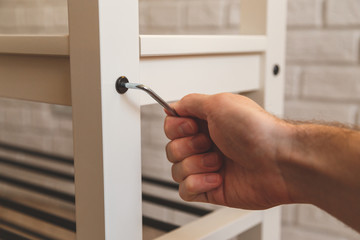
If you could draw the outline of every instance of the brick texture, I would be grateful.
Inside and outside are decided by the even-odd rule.
[[[329,26],[339,26],[343,27],[356,26],[360,26],[360,0],[329,0],[327,1],[326,10],[326,24]]]
[[[240,11],[240,1],[234,1],[234,2],[229,4],[227,8],[227,12],[228,11],[225,15],[228,19],[228,21],[227,22],[229,26],[234,26],[235,28],[239,28],[240,26],[240,16],[241,18]]]
[[[353,64],[358,63],[359,57],[359,30],[326,30],[328,29],[320,30],[305,29],[297,30],[289,29],[287,40],[287,60],[290,62],[315,63],[332,63],[336,64],[353,63]]]
[[[197,1],[192,4],[187,6],[186,10],[187,18],[187,26],[192,27],[221,27],[224,23],[224,15],[223,17],[224,9],[224,3],[221,1]]]
[[[162,28],[176,28],[180,26],[181,5],[179,3],[175,4],[171,3],[162,3],[158,2],[160,3],[152,4],[148,9],[148,15],[149,24],[151,27]]]
[[[285,84],[285,94],[288,99],[295,98],[297,98],[299,95],[300,82],[302,73],[302,68],[301,68],[298,66],[293,66],[289,65],[286,69]]]
[[[288,100],[285,105],[285,117],[289,119],[293,119],[305,121],[322,121],[339,122],[347,124],[354,124],[356,117],[356,115],[359,107],[355,104],[339,103],[335,102],[331,103],[327,102],[322,102],[306,100]]]
[[[288,20],[287,24],[291,27],[318,27],[322,25],[323,11],[322,12],[323,4],[323,0],[292,0],[288,2]],[[298,10],[301,9],[301,11]]]
[[[182,0],[174,0],[170,1],[158,0],[140,0],[140,29],[142,34],[235,34],[239,33],[240,17],[240,2],[236,0],[194,0],[190,1]]]
[[[63,34],[68,32],[67,1],[65,0],[34,0],[30,1],[16,0],[1,0],[0,5],[0,32],[7,34],[50,34],[59,33]]]
[[[319,1],[289,0],[287,51],[287,68],[285,112],[286,117],[291,119],[308,120],[336,121],[348,124],[360,124],[360,92],[359,83],[360,79],[359,34],[360,30],[359,19],[360,12],[359,8],[360,0],[327,0]],[[283,211],[283,222],[282,239],[289,239],[330,240],[341,239],[353,240],[359,239],[360,235],[342,224],[337,220],[316,207],[307,205],[295,205],[294,209]]]
[[[306,98],[310,98],[323,99],[331,101],[344,100],[352,100],[356,101],[360,100],[360,67],[329,66],[325,67],[313,67],[304,69],[303,82],[302,96]]]

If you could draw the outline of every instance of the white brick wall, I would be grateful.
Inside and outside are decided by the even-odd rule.
[[[284,77],[288,80],[285,83],[285,94],[288,99],[295,98],[299,96],[300,90],[300,81],[302,74],[302,68],[298,66],[287,66],[286,71],[286,76]]]
[[[359,54],[360,36],[359,11],[360,0],[324,0],[320,1],[289,0],[288,21],[286,98],[285,111],[287,117],[295,119],[308,120],[314,119],[330,121],[337,121],[350,124],[360,124],[360,87],[360,58]],[[285,210],[283,216],[283,239],[301,240],[305,239],[312,240],[359,239],[360,235],[351,230],[335,219],[317,208],[307,205],[294,205],[295,209]]]
[[[303,89],[301,89],[301,93],[304,98],[311,99],[322,99],[331,101],[344,100],[342,101],[360,100],[360,78],[360,66],[327,66],[325,67],[321,66],[316,67],[309,67],[304,69],[303,80]]]
[[[181,13],[182,9],[180,3],[176,3],[174,4],[170,2],[160,3],[162,2],[154,2],[154,3],[150,5],[146,11],[148,11],[148,16],[149,26],[155,27],[158,28],[166,28],[175,29],[179,27],[181,23],[180,20]]]
[[[297,0],[295,1],[293,0],[288,2],[288,7],[289,11],[288,14],[288,25],[292,27],[318,27],[322,25],[322,15],[318,14],[321,10],[323,5],[323,0]],[[298,10],[301,9],[301,11]]]
[[[348,124],[354,124],[358,110],[358,105],[354,104],[340,103],[324,102],[313,100],[288,100],[285,105],[285,117],[289,119],[293,119],[305,121],[308,120],[325,121],[333,121],[340,122]]]
[[[340,26],[341,27],[357,26],[358,28],[360,25],[360,1],[358,0],[329,0],[327,1],[326,12],[326,22],[327,26],[336,27]]]
[[[287,60],[286,87],[286,117],[305,120],[318,119],[360,124],[360,58],[359,54],[360,38],[360,0],[289,0],[288,11]],[[140,0],[140,25],[141,33],[166,34],[226,34],[235,34],[239,32],[240,22],[240,5],[238,0]],[[69,156],[72,154],[71,108],[0,99],[0,140],[37,148]],[[0,33],[67,33],[66,0],[0,0]],[[290,205],[283,208],[283,239],[300,240],[306,239],[311,240],[359,239],[360,236],[317,208],[306,205]],[[143,117],[148,120],[142,122],[143,133],[143,171],[153,176],[160,176],[164,179],[170,179],[170,164],[165,161],[164,146],[167,140],[162,133],[162,127],[163,111],[157,106],[143,107]],[[178,215],[172,218],[180,222],[185,219]]]
[[[25,33],[38,34],[68,33],[67,24],[68,21],[67,16],[67,0],[30,0],[26,1],[22,0],[0,0],[0,33],[13,34]]]
[[[288,62],[318,63],[329,63],[338,64],[351,63],[353,64],[358,63],[359,57],[359,30],[349,30],[345,29],[338,30],[330,29],[332,30],[324,29],[308,29],[294,30],[290,28],[288,31],[287,44],[287,58]]]
[[[197,28],[207,28],[216,27],[214,28],[221,27],[224,23],[224,2],[215,0],[213,1],[198,1],[188,5],[186,8],[186,19],[187,19],[186,23],[188,27]]]
[[[239,1],[235,0],[180,0],[165,1],[163,0],[140,0],[140,31],[144,34],[217,34],[221,33],[225,34],[235,34],[239,32],[239,23],[240,5]]]
[[[72,137],[71,107],[62,107],[54,105],[36,103],[0,98],[0,141],[11,143],[17,145],[38,149],[44,151],[51,152],[66,156],[73,156]]]

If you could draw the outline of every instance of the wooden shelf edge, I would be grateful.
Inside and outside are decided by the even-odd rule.
[[[253,53],[254,52],[265,52],[267,45],[267,38],[262,35],[256,35],[252,36],[248,35],[140,35],[140,41],[141,57],[167,56],[186,55],[198,55],[221,54]]]
[[[46,55],[50,55],[69,56],[69,39],[68,35],[0,35],[0,54],[23,54]]]
[[[267,41],[266,37],[261,35],[248,36],[236,35],[140,35],[140,43],[141,57],[167,56],[190,55],[228,54],[262,52],[266,52]],[[69,56],[69,35],[0,35],[0,54],[23,54],[46,55],[52,55]]]
[[[177,229],[158,238],[155,240],[181,240],[185,239],[189,240],[202,239],[202,240],[209,239],[227,239],[235,236],[248,230],[262,222],[263,216],[262,211],[252,211],[228,208],[222,208],[211,213],[197,220]]]

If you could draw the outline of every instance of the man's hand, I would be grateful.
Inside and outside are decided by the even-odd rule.
[[[269,114],[254,102],[243,96],[231,94],[205,95],[193,94],[185,97],[173,105],[180,117],[167,117],[165,121],[165,132],[170,141],[166,148],[168,158],[173,164],[172,173],[174,180],[180,183],[179,194],[184,200],[206,202],[233,207],[248,209],[263,209],[282,204],[291,203],[311,203],[325,210],[360,232],[360,132],[343,127],[306,123],[288,123]]]
[[[179,194],[184,200],[206,202],[233,207],[249,209],[263,209],[282,204],[292,202],[278,163],[282,158],[286,158],[286,150],[288,149],[289,125],[266,112],[253,101],[243,96],[231,94],[205,95],[193,94],[185,97],[173,105],[181,118],[168,116],[165,121],[165,133],[171,141],[167,146],[166,150],[169,161],[173,163],[172,174],[175,181],[180,183]]]

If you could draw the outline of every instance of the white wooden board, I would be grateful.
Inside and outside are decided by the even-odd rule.
[[[241,92],[259,89],[261,61],[260,54],[244,54],[242,55],[220,55],[198,56],[169,57],[147,58],[141,58],[140,65],[140,80],[130,79],[128,81],[140,82],[150,87],[167,101],[172,101],[180,99],[185,95],[191,93],[201,93],[212,94],[222,92]],[[151,104],[155,102],[152,98],[143,93],[141,97],[141,104]]]
[[[261,223],[263,216],[262,211],[251,211],[236,209],[227,208],[223,208],[218,210],[184,226],[160,237],[156,240],[202,240],[220,240],[232,238]]]
[[[267,41],[266,37],[261,35],[257,36],[225,35],[140,35],[141,57],[150,56],[158,56],[181,55],[193,55],[216,54],[231,53],[229,54],[258,52],[265,52],[267,45]]]

